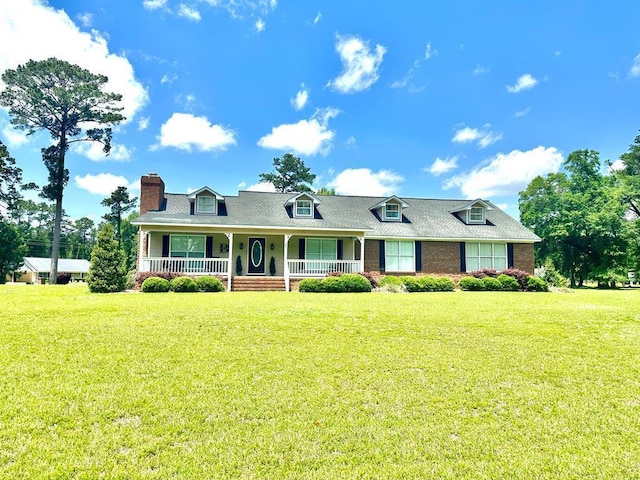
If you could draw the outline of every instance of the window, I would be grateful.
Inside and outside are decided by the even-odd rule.
[[[413,241],[385,241],[385,271],[410,272],[415,271],[414,249],[415,245]]]
[[[469,223],[485,223],[485,212],[484,208],[480,206],[481,207],[472,207],[469,212],[468,215]]]
[[[205,258],[205,236],[175,235],[171,235],[170,242],[170,257],[189,258]]]
[[[296,216],[303,217],[312,217],[312,204],[311,200],[296,200]]]
[[[216,198],[213,196],[204,195],[196,196],[196,213],[203,213],[216,214]]]
[[[506,270],[507,266],[507,245],[504,243],[466,243],[466,271],[472,271],[484,269]]]
[[[337,260],[337,243],[336,239],[324,239],[310,238],[305,240],[306,251],[305,258],[309,260]]]
[[[384,207],[384,218],[388,220],[399,220],[400,218],[400,205],[393,203],[387,203]]]

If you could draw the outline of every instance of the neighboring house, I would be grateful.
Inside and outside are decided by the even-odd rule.
[[[141,178],[140,216],[131,223],[139,226],[138,271],[143,272],[174,272],[192,275],[213,274],[227,279],[229,290],[234,278],[250,276],[271,276],[270,265],[275,265],[275,276],[282,278],[286,290],[290,289],[291,283],[306,277],[321,277],[330,272],[380,272],[384,274],[439,274],[454,275],[483,268],[501,270],[512,267],[531,272],[534,268],[534,243],[541,239],[487,200],[444,200],[400,197],[320,196],[309,193],[275,193],[242,191],[236,196],[223,196],[206,186],[188,195],[165,193],[165,184],[156,173]],[[241,268],[237,270],[239,256]]]
[[[23,264],[14,274],[13,278],[15,282],[38,283],[43,283],[49,279],[51,267],[51,258],[31,257],[25,257]],[[90,262],[83,259],[58,259],[58,273],[70,273],[73,281],[84,280],[89,270]]]

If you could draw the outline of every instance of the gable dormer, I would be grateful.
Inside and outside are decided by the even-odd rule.
[[[486,212],[492,210],[493,208],[490,204],[480,199],[477,199],[466,204],[461,207],[451,211],[450,213],[455,214],[465,223],[469,225],[484,225],[487,223],[486,216]]]
[[[370,210],[377,212],[379,218],[383,221],[387,221],[394,222],[394,221],[401,222],[403,217],[403,209],[407,208],[410,206],[397,196],[394,195],[387,198],[370,208]]]
[[[187,195],[191,205],[191,213],[197,215],[203,214],[206,215],[218,215],[220,209],[218,204],[224,201],[224,197],[208,187],[205,186]]]
[[[304,192],[289,199],[285,203],[285,207],[291,206],[293,217],[298,218],[315,218],[315,211],[317,206],[321,203],[319,199],[310,193]]]

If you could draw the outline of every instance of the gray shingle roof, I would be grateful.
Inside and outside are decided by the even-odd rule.
[[[445,200],[401,197],[409,206],[403,210],[403,222],[382,221],[369,209],[389,197],[341,196],[320,196],[321,204],[317,206],[318,215],[314,218],[294,218],[284,204],[296,193],[276,193],[241,191],[238,196],[225,196],[226,215],[191,215],[189,198],[186,194],[165,194],[166,210],[147,212],[131,223],[142,225],[156,225],[160,224],[211,226],[272,227],[276,228],[365,231],[367,237],[380,238],[405,238],[454,240],[458,239],[499,240],[508,240],[529,242],[540,241],[538,237],[513,218],[489,202],[493,209],[486,211],[487,225],[467,225],[451,212],[468,205],[470,200]]]
[[[68,273],[88,273],[90,265],[89,261],[82,259],[66,259],[60,258],[58,261],[58,271]],[[20,271],[50,272],[51,266],[51,258],[33,257],[24,257],[23,267],[22,265],[19,270]]]

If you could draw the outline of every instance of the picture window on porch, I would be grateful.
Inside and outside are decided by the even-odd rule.
[[[337,239],[330,239],[308,238],[305,243],[306,249],[305,258],[309,260],[337,260]]]
[[[216,214],[216,197],[207,195],[200,195],[196,197],[196,213]]]
[[[507,245],[504,243],[471,243],[467,242],[465,247],[466,257],[466,271],[474,271],[484,269],[494,269],[500,271],[507,268]]]
[[[296,217],[312,217],[312,201],[305,199],[296,200]]]
[[[387,240],[385,243],[385,267],[386,271],[399,272],[411,272],[415,271],[415,242],[411,241],[393,241]]]
[[[187,235],[171,235],[170,242],[170,257],[187,258],[205,258],[205,245],[206,243],[205,236]]]

